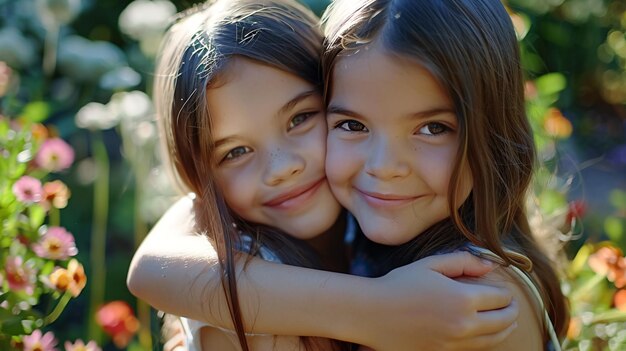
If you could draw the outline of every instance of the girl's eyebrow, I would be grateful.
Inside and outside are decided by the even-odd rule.
[[[307,98],[314,95],[318,94],[318,92],[314,89],[312,90],[302,92],[291,99],[280,108],[277,115],[281,115],[286,113],[293,109],[298,103]]]
[[[418,112],[410,115],[410,119],[423,119],[438,115],[445,114],[455,114],[454,110],[452,108],[448,107],[436,107],[430,109]]]
[[[340,106],[334,105],[329,105],[326,110],[328,115],[333,114],[338,114],[350,117],[357,118],[364,118],[360,114],[354,111],[349,110]]]
[[[296,106],[297,104],[311,96],[319,93],[313,89],[314,90],[305,91],[297,95],[291,99],[281,107],[277,115],[279,116],[288,112]],[[236,140],[237,136],[233,135],[216,140],[215,141],[212,146],[216,149],[222,145],[227,144]]]
[[[408,118],[412,120],[415,119],[423,119],[434,116],[442,114],[454,114],[454,110],[449,107],[434,107],[436,108],[431,108],[408,115]],[[335,105],[329,105],[327,109],[327,114],[338,114],[350,117],[363,119],[362,115],[354,111]]]
[[[222,138],[218,140],[217,140],[213,143],[213,147],[214,149],[218,149],[221,146],[237,140],[237,136],[227,136],[229,137]]]

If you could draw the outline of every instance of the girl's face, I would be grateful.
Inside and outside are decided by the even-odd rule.
[[[451,101],[434,78],[424,67],[410,60],[386,54],[384,48],[374,44],[355,54],[338,59],[334,69],[331,100],[327,112],[327,122],[329,127],[326,166],[328,180],[335,195],[341,204],[354,214],[366,236],[376,242],[389,245],[398,245],[407,242],[437,222],[449,216],[448,201],[448,186],[459,142],[458,123]],[[466,167],[462,174],[463,181],[457,194],[457,203],[462,203],[470,193],[472,181],[470,169]]]
[[[341,208],[330,191],[325,174],[324,164],[327,132],[321,96],[312,85],[298,77],[275,68],[242,58],[235,58],[230,63],[217,86],[206,90],[215,146],[214,161],[216,168],[217,185],[223,192],[226,202],[239,216],[249,221],[276,227],[297,238],[305,240],[315,237],[331,227],[338,217]]]

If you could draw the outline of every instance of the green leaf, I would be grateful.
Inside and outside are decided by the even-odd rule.
[[[34,101],[36,102],[31,102],[26,105],[23,110],[20,118],[24,119],[29,122],[38,123],[42,122],[47,119],[50,113],[50,108],[47,102],[41,101]]]
[[[142,345],[139,343],[135,341],[132,341],[127,347],[127,351],[142,351],[143,349]]]
[[[51,261],[46,261],[46,262],[42,268],[41,267],[40,275],[42,275],[46,276],[52,273],[52,272],[55,267],[54,261],[49,260]]]
[[[13,316],[3,320],[0,324],[0,330],[3,334],[14,335],[22,335],[26,333],[22,324],[22,316]]]
[[[37,204],[34,204],[30,206],[29,211],[29,221],[32,229],[33,228],[39,228],[43,223],[45,219],[46,212],[42,206]]]
[[[6,136],[9,130],[9,125],[7,121],[3,120],[4,121],[0,121],[0,137],[2,137]]]
[[[548,215],[553,214],[554,212],[564,208],[567,206],[567,201],[565,195],[557,191],[553,190],[544,190],[539,196],[539,202],[542,212]]]
[[[579,274],[585,265],[589,256],[590,256],[593,250],[593,245],[587,244],[581,247],[576,254],[576,255],[569,265],[568,270],[570,274],[575,275]]]
[[[535,84],[540,95],[551,95],[556,94],[560,92],[566,88],[567,84],[566,79],[563,74],[559,73],[549,73],[538,78],[535,82]]]
[[[615,189],[609,194],[610,203],[618,209],[626,209],[626,192],[619,189]]]
[[[623,235],[624,229],[622,220],[618,218],[614,217],[607,217],[604,222],[604,229],[608,237],[614,242],[621,242]]]

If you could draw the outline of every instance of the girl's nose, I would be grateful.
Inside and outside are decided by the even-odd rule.
[[[365,166],[366,173],[376,178],[383,180],[390,180],[398,178],[404,178],[410,174],[410,165],[405,160],[406,155],[401,146],[399,141],[393,140],[393,138],[386,138],[382,137],[373,144],[368,156]]]
[[[270,153],[266,170],[263,177],[263,181],[266,185],[275,186],[303,172],[306,164],[301,156],[296,153],[292,152],[275,151],[275,152]]]

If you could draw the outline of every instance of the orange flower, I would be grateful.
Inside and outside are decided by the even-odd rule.
[[[60,209],[65,208],[71,195],[69,188],[60,180],[55,180],[50,182],[46,182],[43,186],[43,196],[40,204],[43,205],[46,210],[48,210],[52,207]]]
[[[580,334],[582,330],[582,322],[580,318],[578,317],[572,317],[569,322],[569,324],[566,335],[568,339],[573,340],[575,340]]]
[[[85,274],[83,266],[75,259],[71,259],[67,269],[63,268],[58,268],[50,274],[49,279],[51,285],[55,288],[62,292],[69,291],[73,297],[77,297],[86,285],[87,278]]]
[[[626,290],[624,289],[619,289],[615,294],[613,298],[614,304],[617,309],[621,311],[626,312]]]
[[[592,270],[601,275],[605,275],[609,281],[613,282],[617,288],[622,288],[626,286],[626,259],[623,255],[622,251],[618,248],[613,246],[603,246],[593,254],[589,256],[588,263]]]
[[[63,268],[58,268],[52,272],[49,277],[49,280],[52,286],[58,290],[63,292],[67,291],[70,286],[72,282],[72,278],[67,270]]]
[[[556,108],[550,108],[546,113],[544,123],[544,128],[548,134],[556,138],[566,138],[570,136],[573,130],[573,127],[571,123],[568,119],[564,117],[560,110]]]
[[[105,332],[111,336],[115,345],[119,348],[125,348],[139,328],[139,323],[130,306],[125,301],[112,301],[100,307],[96,314],[97,323],[102,327]]]
[[[75,259],[71,259],[68,265],[68,272],[72,279],[72,283],[69,288],[69,290],[72,294],[75,297],[79,295],[86,285],[87,279],[83,266]]]
[[[49,137],[49,132],[48,130],[43,124],[39,123],[33,123],[31,127],[31,131],[33,138],[39,142],[43,142],[45,140]]]

